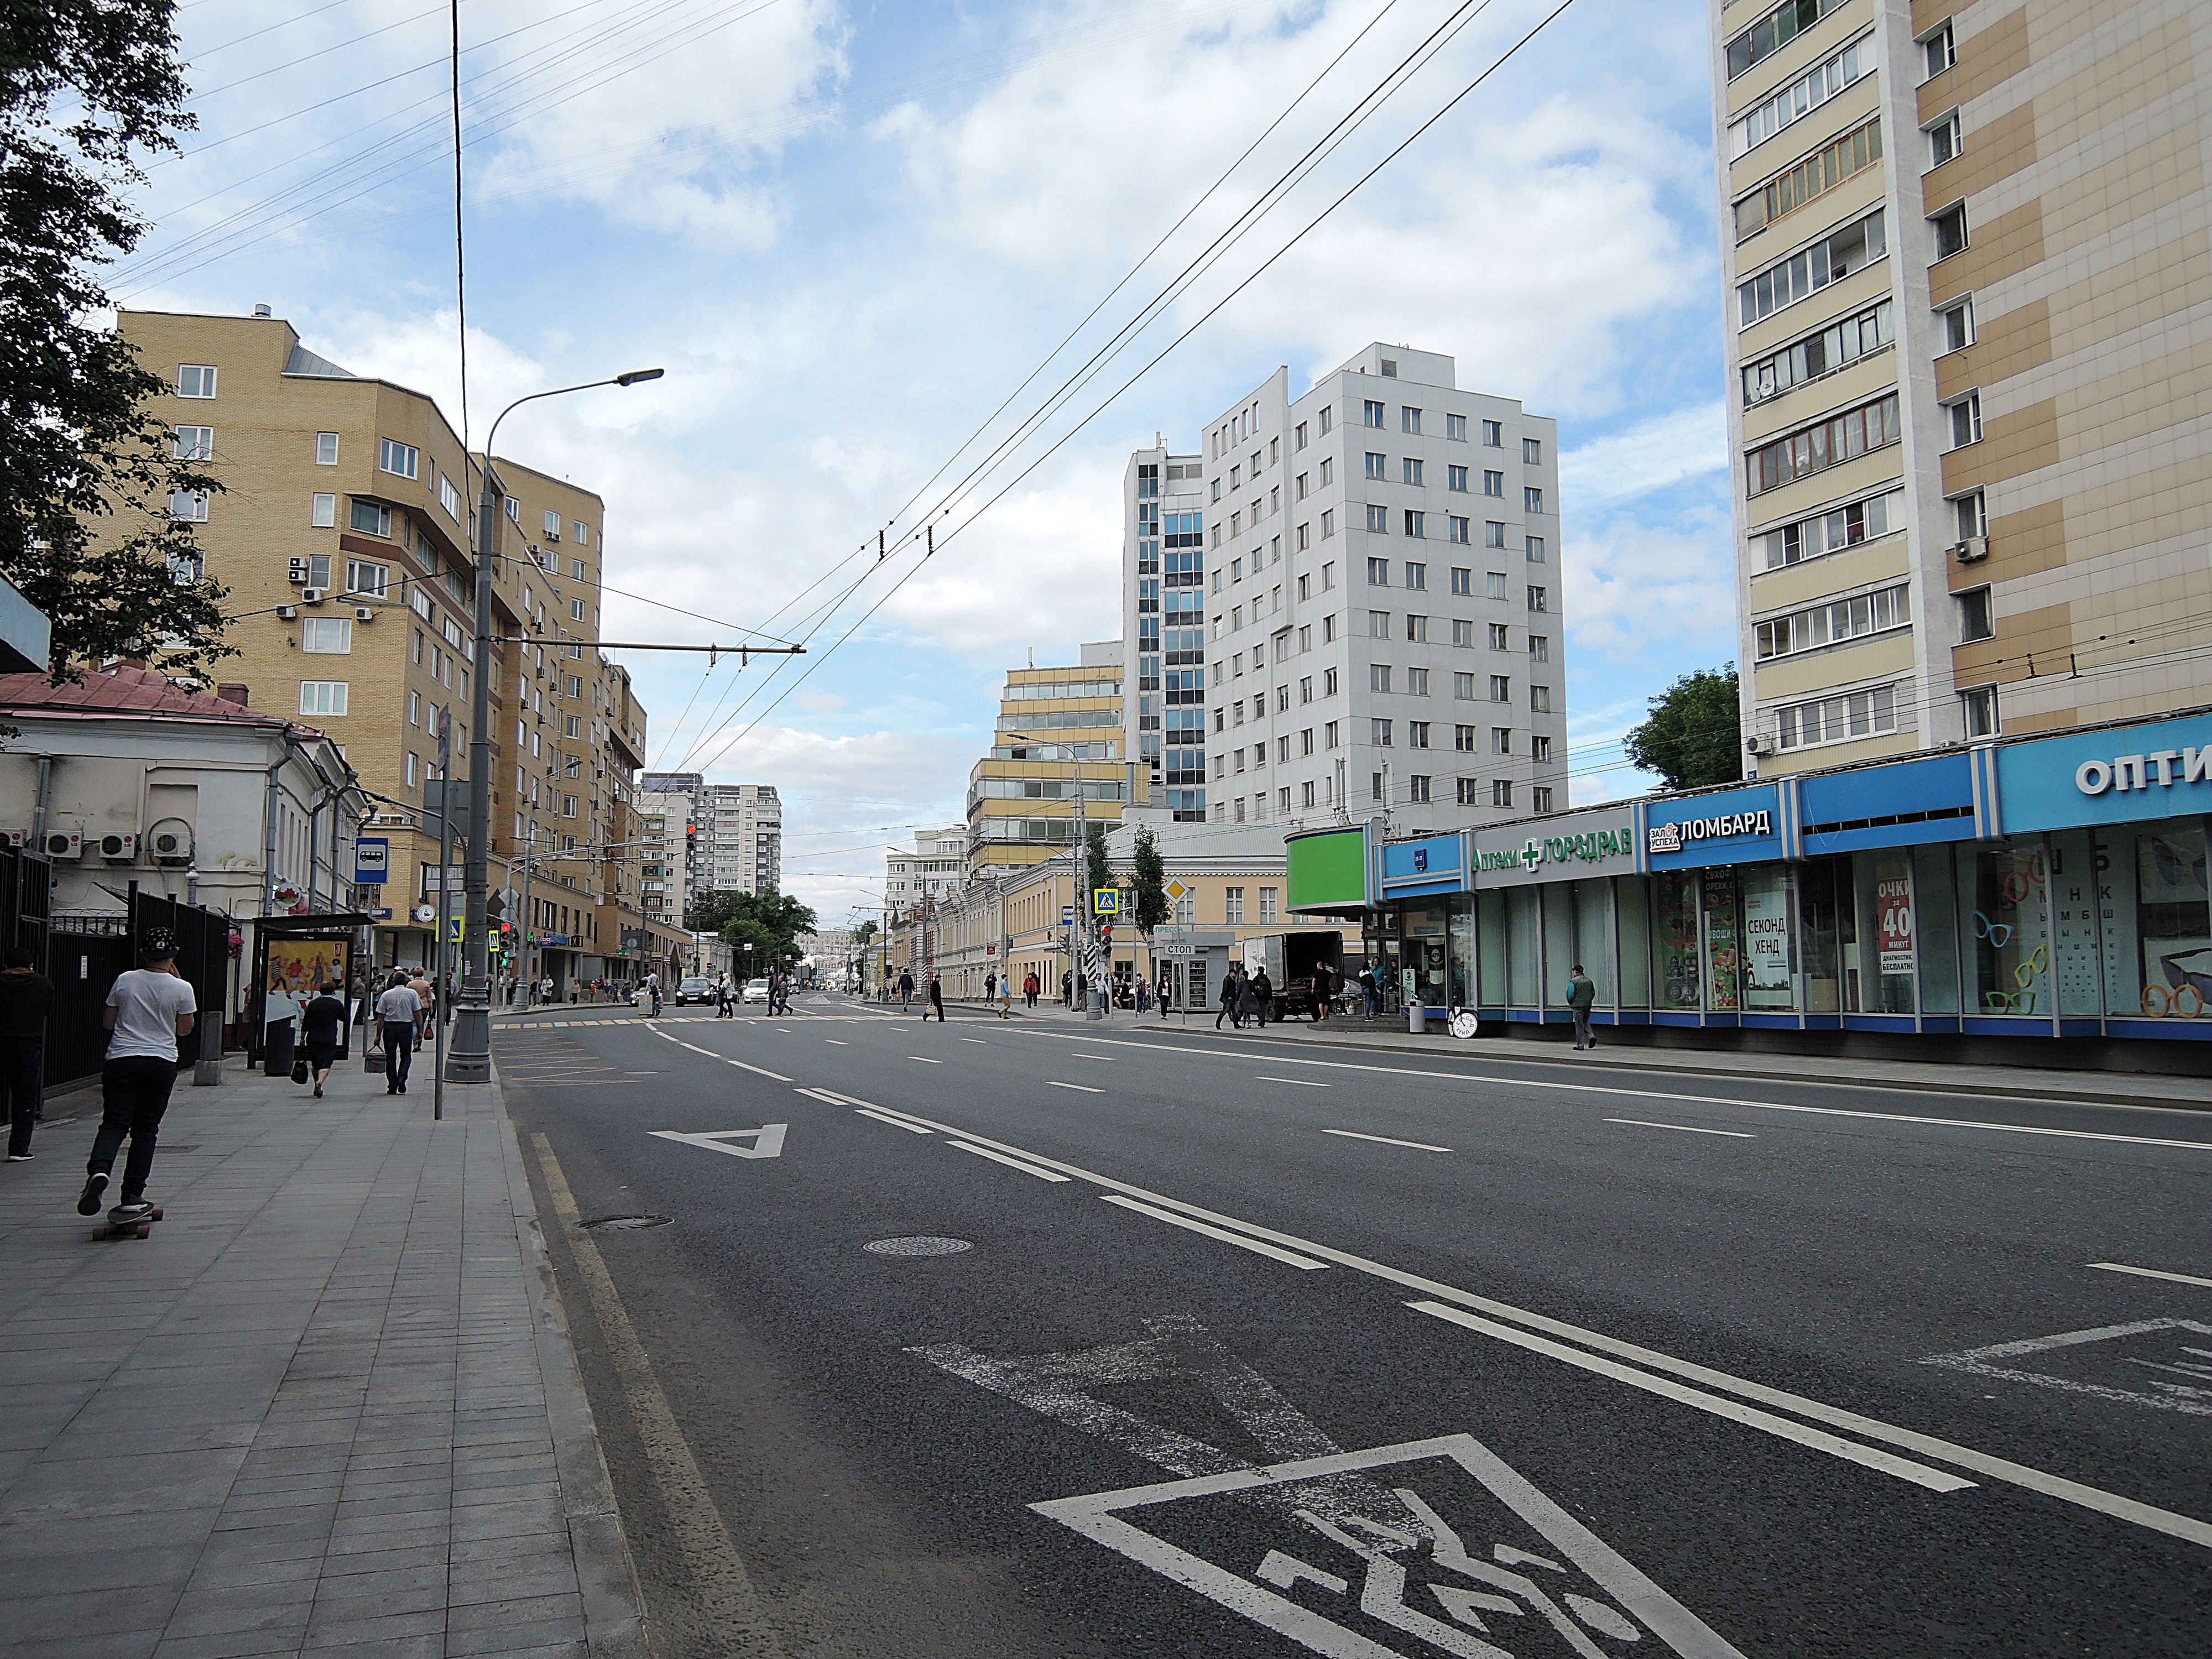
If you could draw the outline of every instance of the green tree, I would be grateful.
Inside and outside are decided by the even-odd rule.
[[[1148,939],[1155,930],[1172,916],[1172,907],[1164,890],[1167,873],[1151,825],[1144,825],[1135,832],[1133,852],[1133,927]]]
[[[174,135],[191,126],[173,27],[173,0],[45,0],[0,10],[0,570],[51,620],[54,661],[65,670],[111,656],[161,657],[170,668],[193,669],[234,652],[222,643],[223,589],[204,578],[192,523],[170,514],[172,495],[218,492],[222,486],[200,464],[175,456],[173,431],[148,408],[148,400],[170,389],[115,331],[94,321],[110,305],[96,267],[134,246],[148,226],[128,205],[125,191],[143,180],[140,155],[177,148]]]
[[[1660,776],[1671,789],[1688,789],[1735,781],[1742,776],[1738,676],[1731,662],[1717,670],[1701,670],[1683,677],[1650,702],[1650,718],[1627,732],[1623,746],[1635,765]]]
[[[878,925],[872,919],[862,921],[854,932],[854,945],[856,951],[865,950],[879,932]]]
[[[1103,821],[1093,819],[1087,822],[1085,846],[1086,889],[1083,907],[1087,914],[1091,902],[1090,895],[1115,884],[1108,851],[1105,824]]]
[[[804,953],[796,942],[799,935],[812,932],[817,924],[815,911],[795,898],[773,890],[756,895],[738,891],[710,891],[699,895],[687,914],[686,923],[692,931],[713,933],[732,946],[738,971],[758,977],[772,969],[787,970]]]

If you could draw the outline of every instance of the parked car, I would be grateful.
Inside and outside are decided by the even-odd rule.
[[[687,977],[681,980],[671,1000],[678,1007],[689,1003],[709,1004],[715,1001],[713,980],[702,977]]]
[[[741,1000],[746,1004],[767,1004],[769,1000],[769,981],[765,977],[750,981],[745,986]]]

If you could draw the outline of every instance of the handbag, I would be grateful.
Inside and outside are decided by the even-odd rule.
[[[295,1084],[306,1084],[309,1079],[310,1072],[308,1061],[304,1057],[295,1060],[291,1072],[291,1079]]]

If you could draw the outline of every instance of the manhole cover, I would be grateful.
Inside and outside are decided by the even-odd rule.
[[[914,1257],[946,1255],[963,1252],[974,1248],[969,1241],[942,1237],[906,1237],[872,1241],[861,1247],[866,1251],[882,1255],[898,1257]]]
[[[672,1218],[660,1215],[617,1215],[585,1220],[578,1224],[581,1229],[590,1231],[632,1231],[653,1228],[671,1224]]]

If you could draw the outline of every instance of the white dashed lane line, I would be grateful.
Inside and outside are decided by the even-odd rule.
[[[960,1150],[971,1153],[1048,1182],[1064,1182],[1071,1179],[1066,1176],[1029,1164],[992,1150],[956,1139],[947,1143]]]
[[[1328,1264],[1283,1249],[1257,1238],[1249,1237],[1115,1194],[1106,1194],[1103,1200],[1204,1236],[1240,1247],[1304,1270],[1320,1270]]]
[[[907,1057],[911,1060],[921,1063],[935,1064],[944,1064],[941,1060],[927,1057],[910,1055]]]
[[[2093,1262],[2087,1265],[2092,1268],[2205,1287],[2212,1289],[2212,1279],[2111,1262]]]
[[[1076,1091],[1093,1093],[1103,1093],[1103,1089],[1048,1079],[1047,1085]]]
[[[1382,1136],[1339,1129],[1325,1129],[1323,1133],[1432,1152],[1448,1153],[1454,1150],[1448,1147]]]
[[[1649,1121],[1606,1118],[1605,1122],[1635,1127],[1642,1127],[1717,1136],[1747,1139],[1758,1138],[1754,1134],[1746,1132],[1737,1132]]]

